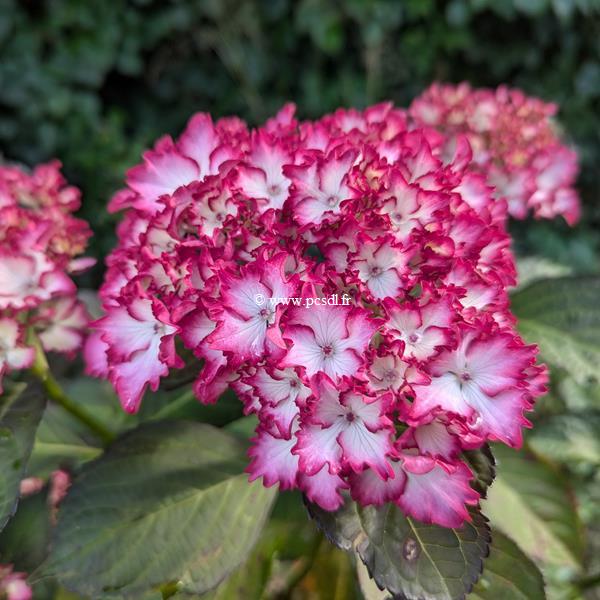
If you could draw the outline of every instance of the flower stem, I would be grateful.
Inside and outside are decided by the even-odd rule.
[[[50,370],[44,353],[38,339],[30,339],[30,343],[36,348],[36,357],[33,365],[31,369],[32,374],[40,381],[48,397],[55,402],[85,425],[106,445],[112,442],[115,438],[115,434],[102,423],[89,413],[78,403],[70,398],[64,391]]]

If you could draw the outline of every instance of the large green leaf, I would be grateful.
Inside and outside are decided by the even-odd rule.
[[[217,585],[245,559],[251,550],[268,514],[275,495],[274,489],[265,489],[260,483],[249,484],[243,470],[246,464],[245,446],[234,437],[209,425],[190,422],[158,422],[143,426],[120,439],[100,458],[83,466],[60,510],[56,537],[44,572],[55,576],[68,588],[91,597],[111,594],[138,599],[142,592],[169,582],[177,582],[182,590],[194,593],[203,592]]]
[[[484,570],[472,593],[468,595],[468,600],[545,600],[544,582],[542,574],[535,564],[520,549],[515,542],[497,530],[493,530],[490,554],[484,564]]]
[[[451,529],[419,522],[404,515],[397,506],[390,504],[379,507],[361,507],[348,500],[337,512],[327,512],[313,504],[307,503],[309,512],[330,540],[341,549],[356,551],[379,587],[408,600],[452,600],[464,598],[481,574],[484,558],[488,555],[490,536],[486,518],[477,510],[471,511],[472,521],[459,529]]]
[[[525,451],[518,452],[497,444],[493,449],[498,462],[498,475],[488,494],[488,499],[483,502],[483,509],[490,519],[493,526],[511,537],[531,558],[544,565],[560,565],[577,569],[582,562],[584,549],[581,533],[581,526],[567,482],[559,471]]]
[[[20,481],[24,478],[27,471],[27,464],[31,451],[36,430],[45,406],[45,397],[38,383],[27,384],[17,384],[0,397],[0,530],[4,527],[16,508],[18,501]]]
[[[600,362],[600,312],[598,308],[598,298],[600,298],[600,277],[586,276],[588,277],[567,277],[538,281],[512,295],[512,309],[518,318],[518,327],[528,342],[539,344],[543,358],[551,364],[565,369],[575,378],[581,382],[598,376],[598,366]]]
[[[542,600],[546,599],[543,576],[537,566],[520,549],[512,540],[495,529],[492,533],[492,542],[489,556],[485,559],[483,572],[479,580],[475,585],[472,592],[467,596],[467,600]],[[389,593],[380,591],[375,584],[369,577],[367,569],[359,561],[357,567],[357,574],[365,600],[386,600],[391,599]]]

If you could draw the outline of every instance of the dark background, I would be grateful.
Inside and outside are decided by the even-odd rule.
[[[178,134],[191,114],[202,109],[217,117],[234,113],[257,125],[289,99],[297,103],[300,117],[316,117],[339,106],[362,107],[387,98],[404,107],[433,80],[468,81],[477,86],[495,86],[503,82],[523,88],[527,93],[560,103],[565,136],[581,152],[582,170],[579,185],[584,201],[584,220],[573,232],[560,220],[550,223],[527,222],[513,225],[517,248],[521,253],[534,252],[582,271],[597,269],[600,232],[600,0],[347,0],[337,2],[333,0],[0,0],[0,148],[5,158],[30,165],[57,156],[63,163],[67,177],[84,191],[83,217],[89,220],[96,234],[91,251],[101,258],[113,245],[115,218],[104,211],[107,200],[122,183],[125,170],[137,162],[141,151],[163,133]],[[101,267],[87,279],[97,285]]]

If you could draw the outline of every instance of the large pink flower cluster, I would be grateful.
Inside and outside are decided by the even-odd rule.
[[[519,90],[502,86],[497,89],[473,89],[466,83],[452,85],[435,83],[413,102],[409,110],[411,117],[420,125],[433,126],[447,136],[448,147],[452,149],[458,135],[466,135],[474,153],[474,165],[481,172],[487,174],[489,183],[495,187],[494,195],[506,199],[510,215],[523,220],[531,210],[537,218],[552,218],[561,214],[570,225],[577,222],[580,216],[579,197],[573,186],[578,173],[577,154],[561,142],[553,118],[557,111],[557,106],[526,95]]]
[[[57,161],[36,167],[30,174],[15,166],[0,166],[0,393],[3,373],[30,367],[34,359],[34,349],[26,344],[26,332],[28,328],[36,332],[45,351],[72,353],[81,346],[88,321],[87,312],[76,296],[76,287],[70,276],[93,264],[93,259],[77,257],[82,253],[91,234],[86,222],[76,218],[71,214],[80,206],[80,192],[75,188],[66,184]]]
[[[470,485],[473,475],[460,453],[494,440],[518,447],[534,398],[543,392],[545,371],[535,363],[536,349],[519,339],[508,305],[507,287],[514,283],[515,269],[504,224],[506,203],[496,201],[484,176],[471,169],[471,149],[464,138],[458,139],[452,156],[445,155],[446,139],[432,128],[410,128],[405,112],[383,103],[363,111],[339,110],[315,122],[297,122],[291,105],[253,132],[237,117],[213,122],[207,114],[195,114],[177,142],[164,136],[127,175],[127,188],[115,195],[110,208],[127,210],[118,231],[120,244],[107,261],[108,271],[101,293],[105,313],[86,347],[88,370],[113,382],[126,411],[136,412],[147,385],[156,391],[160,379],[184,364],[176,340],[204,364],[194,387],[199,400],[212,403],[231,385],[259,423],[249,453],[251,479],[262,477],[265,485],[301,489],[310,500],[331,511],[339,507],[346,492],[362,504],[397,503],[409,516],[454,527],[468,518],[467,506],[478,503],[479,495]]]

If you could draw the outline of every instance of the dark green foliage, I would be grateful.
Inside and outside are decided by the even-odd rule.
[[[463,600],[481,574],[483,563],[489,552],[490,532],[486,519],[476,508],[471,511],[472,521],[466,523],[459,529],[451,529],[419,522],[403,514],[401,510],[391,503],[378,507],[360,507],[349,499],[337,512],[328,512],[307,501],[308,512],[331,542],[341,549],[348,551],[354,550],[366,566],[369,574],[380,588],[400,598],[411,600]]]
[[[248,557],[269,514],[276,492],[257,483],[250,485],[243,471],[246,463],[244,445],[231,436],[209,425],[182,421],[145,425],[123,436],[99,459],[84,466],[76,478],[61,508],[50,557],[43,570],[74,591],[96,599],[110,592],[128,598],[140,598],[142,593],[172,581],[184,592],[202,593],[216,586]]]
[[[18,502],[20,481],[27,475],[27,463],[32,450],[37,427],[45,407],[46,399],[39,385],[34,383],[23,383],[12,386],[0,396],[0,532],[4,527],[8,520],[15,512]]]
[[[584,166],[581,182],[588,208],[587,225],[598,224],[598,157],[600,149],[600,50],[598,0],[454,0],[450,1],[334,0],[169,0],[87,0],[0,0],[0,148],[7,158],[31,164],[56,156],[64,162],[67,176],[85,191],[84,215],[97,233],[92,251],[102,257],[113,244],[113,222],[103,209],[109,197],[122,184],[124,171],[137,161],[141,150],[164,132],[177,134],[194,111],[207,110],[217,116],[235,113],[255,124],[264,119],[289,99],[297,102],[302,117],[315,117],[340,105],[363,106],[386,98],[405,105],[434,79],[471,81],[476,85],[510,84],[562,105],[561,118],[568,136],[579,146]],[[590,269],[597,236],[590,231],[567,235],[559,224],[521,227],[523,249],[542,249],[546,255]]]

